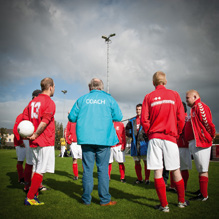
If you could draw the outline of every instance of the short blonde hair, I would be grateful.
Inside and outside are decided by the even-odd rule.
[[[166,74],[165,73],[161,71],[156,71],[158,72],[154,73],[153,78],[153,82],[154,86],[163,85],[165,85],[167,81],[166,78]]]

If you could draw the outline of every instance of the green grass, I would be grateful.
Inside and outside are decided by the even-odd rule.
[[[136,179],[134,168],[134,163],[132,158],[127,155],[125,164],[126,170],[126,184],[121,183],[119,179],[119,171],[117,162],[113,163],[110,185],[110,192],[112,196],[112,200],[116,200],[118,204],[114,206],[100,207],[97,189],[97,177],[96,166],[94,169],[94,189],[92,195],[92,204],[88,206],[81,205],[82,185],[82,165],[81,160],[78,161],[79,167],[79,181],[72,181],[72,157],[64,158],[57,157],[59,152],[56,150],[56,161],[55,174],[45,174],[43,184],[52,190],[41,192],[39,200],[46,203],[42,206],[24,206],[25,193],[22,191],[23,186],[18,184],[17,180],[16,163],[16,154],[15,150],[7,150],[1,149],[0,154],[0,218],[84,218],[91,218],[106,219],[111,218],[160,218],[219,218],[218,206],[219,188],[218,183],[219,173],[218,175],[219,162],[211,162],[209,170],[209,199],[207,202],[193,201],[189,207],[181,209],[176,206],[177,202],[177,195],[174,193],[167,192],[167,196],[170,209],[170,213],[164,213],[153,209],[154,205],[159,204],[158,198],[154,188],[153,173],[151,173],[151,184],[147,185],[143,184],[139,185],[132,184]],[[187,191],[195,191],[198,189],[198,174],[193,163],[193,168],[190,172],[190,176]],[[186,192],[186,199],[190,198],[192,194]]]

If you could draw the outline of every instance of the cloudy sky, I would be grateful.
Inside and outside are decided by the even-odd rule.
[[[168,88],[178,91],[183,101],[185,101],[185,92],[189,89],[195,89],[199,91],[202,99],[211,109],[214,123],[219,132],[219,104],[217,103],[219,91],[218,85],[219,55],[219,1],[215,0],[86,0],[74,0],[0,0],[0,72],[1,76],[0,83],[0,127],[12,128],[17,115],[21,113],[30,100],[32,91],[40,88],[41,79],[48,76],[54,79],[56,86],[55,94],[53,98],[57,107],[55,119],[59,122],[67,122],[67,113],[71,108],[76,99],[88,92],[87,84],[94,77],[100,77],[107,86],[106,72],[107,60],[107,46],[101,36],[116,33],[110,45],[109,56],[110,93],[118,102],[126,119],[135,115],[135,105],[142,102],[145,95],[153,90],[152,81],[152,76],[156,71],[161,70],[167,74]],[[61,93],[63,89],[67,90],[66,94]]]

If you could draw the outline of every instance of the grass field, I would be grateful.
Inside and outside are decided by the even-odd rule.
[[[72,158],[62,158],[58,157],[59,151],[56,151],[56,161],[55,174],[45,174],[43,182],[51,190],[42,192],[38,198],[46,204],[42,206],[24,206],[25,193],[22,191],[23,186],[18,184],[16,168],[16,150],[7,150],[1,149],[0,154],[0,218],[90,218],[106,219],[119,218],[195,218],[219,218],[218,204],[219,190],[218,182],[219,176],[219,162],[211,162],[209,172],[210,179],[209,182],[209,200],[206,202],[196,201],[191,202],[187,208],[181,209],[177,207],[177,194],[169,192],[167,192],[167,196],[170,209],[170,213],[163,213],[152,208],[159,203],[157,195],[154,186],[153,173],[151,173],[151,184],[147,185],[143,184],[139,185],[133,185],[136,178],[134,168],[134,163],[132,158],[127,155],[125,164],[126,170],[126,184],[121,183],[119,179],[119,173],[118,164],[114,162],[110,184],[110,192],[112,196],[112,200],[116,200],[119,204],[112,206],[100,207],[97,189],[97,177],[96,166],[94,169],[94,189],[92,195],[92,204],[88,206],[81,204],[82,186],[82,167],[81,160],[78,161],[79,165],[79,175],[80,179],[77,181],[72,181]],[[190,176],[186,196],[186,200],[193,196],[189,192],[198,190],[198,174],[193,163],[193,168],[190,172]]]

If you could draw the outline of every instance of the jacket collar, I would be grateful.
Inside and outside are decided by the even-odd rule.
[[[194,106],[197,105],[199,105],[197,104],[201,102],[201,99],[200,98],[196,100],[194,104]]]
[[[90,93],[99,92],[100,93],[104,93],[108,95],[111,95],[102,90],[91,90]]]
[[[163,85],[159,85],[155,87],[156,91],[158,89],[165,89],[167,88]]]

